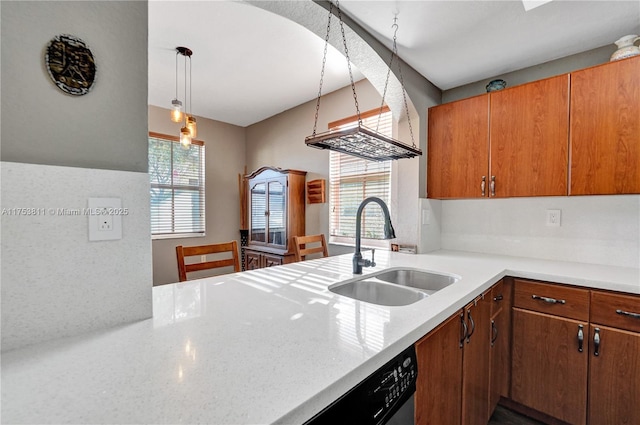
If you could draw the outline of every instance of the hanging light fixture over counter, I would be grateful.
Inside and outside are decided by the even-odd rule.
[[[383,161],[414,157],[422,154],[421,150],[416,147],[413,134],[402,75],[400,67],[399,72],[406,112],[413,145],[409,146],[366,127],[362,124],[346,41],[341,12],[337,0],[336,5],[345,53],[358,120],[358,125],[349,128],[330,131],[318,134],[316,133],[324,73],[331,23],[333,3],[330,3],[323,62],[316,108],[315,121],[312,135],[305,138],[305,143],[309,146],[320,149],[327,149],[374,161]],[[392,54],[389,64],[384,91],[382,98],[381,113],[383,108],[390,75],[391,67],[397,54],[396,35],[398,26],[396,17],[393,27],[395,28]]]
[[[171,103],[171,120],[176,123],[183,122],[184,124],[180,132],[180,143],[185,147],[190,146],[192,139],[197,136],[197,129],[196,118],[192,115],[191,102],[192,98],[191,81],[191,62],[192,50],[186,47],[176,47],[176,94]],[[178,54],[184,57],[184,95],[185,101],[184,103],[185,109],[184,113],[182,110],[183,103],[178,98]],[[187,57],[189,64],[189,75],[187,79]],[[187,80],[188,82],[188,95],[187,92]]]

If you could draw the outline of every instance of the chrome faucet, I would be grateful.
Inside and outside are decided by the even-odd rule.
[[[353,274],[362,274],[362,268],[375,266],[374,258],[375,250],[372,251],[372,260],[363,259],[361,252],[361,227],[362,213],[366,205],[371,202],[379,204],[382,209],[384,216],[384,239],[391,239],[396,237],[395,232],[392,225],[388,208],[382,199],[375,197],[370,197],[363,200],[359,206],[356,215],[356,238],[355,253],[353,257]]]

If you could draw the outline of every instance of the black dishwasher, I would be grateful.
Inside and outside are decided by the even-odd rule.
[[[315,416],[305,423],[306,425],[339,424],[376,425],[389,424],[413,424],[413,397],[416,387],[416,381],[418,372],[415,349],[411,346],[368,377],[351,390]]]

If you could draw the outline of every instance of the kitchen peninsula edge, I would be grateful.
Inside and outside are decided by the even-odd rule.
[[[378,306],[343,297],[328,291],[328,285],[353,278],[350,254],[269,268],[155,287],[153,291],[154,318],[94,333],[56,340],[2,353],[2,420],[7,423],[205,423],[218,424],[303,423],[434,328],[503,277],[510,276],[636,294],[640,294],[640,269],[452,251],[441,251],[417,255],[377,251],[377,266],[363,270],[365,275],[389,268],[407,267],[457,275],[460,280],[429,297],[408,306]]]

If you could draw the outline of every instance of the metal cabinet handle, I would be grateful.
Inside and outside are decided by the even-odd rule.
[[[578,332],[577,336],[578,342],[578,350],[579,352],[583,352],[584,335],[583,330],[583,325],[578,325]]]
[[[463,312],[460,317],[461,317],[461,321],[463,332],[462,337],[460,340],[459,347],[462,348],[466,337],[467,337],[468,328],[464,317],[464,312]]]
[[[494,303],[495,302],[498,302],[503,300],[503,296],[504,295],[500,294],[493,298]]]
[[[557,300],[556,299],[542,296],[532,295],[532,299],[540,300],[550,304],[564,304],[567,302],[566,301],[561,299]]]
[[[481,187],[481,196],[484,197],[485,197],[486,193],[486,176],[482,176]]]
[[[475,330],[475,323],[471,314],[471,309],[467,310],[467,315],[469,319],[471,327],[471,331],[468,334],[466,340],[468,344],[470,341],[471,336],[474,334]]]
[[[490,189],[490,193],[492,197],[494,197],[496,196],[495,191],[496,182],[496,178],[495,176],[491,176]]]
[[[594,340],[593,338],[594,344],[594,356],[599,356],[599,351],[601,340],[600,334],[600,330],[599,328],[595,328],[594,332]]]
[[[639,319],[640,319],[640,313],[629,312],[618,309],[616,311],[617,314],[634,318]]]
[[[492,333],[491,346],[493,347],[498,337],[498,330],[494,320],[491,320]]]

